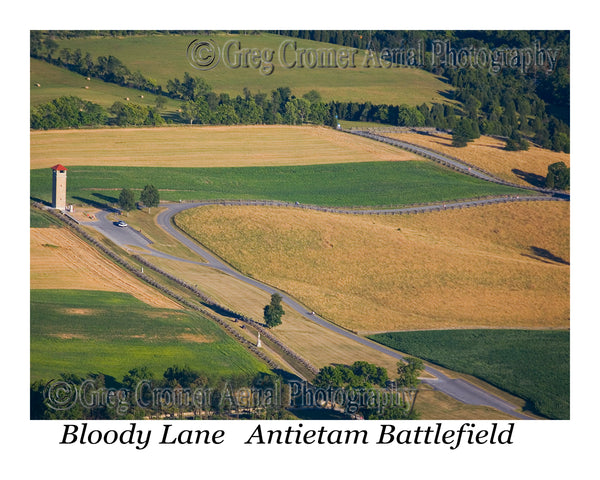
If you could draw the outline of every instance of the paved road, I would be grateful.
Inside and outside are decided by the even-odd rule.
[[[532,186],[525,186],[506,181],[474,165],[469,164],[461,160],[430,149],[372,132],[360,130],[348,130],[349,133],[361,136],[392,145],[407,150],[434,161],[451,167],[460,172],[488,181],[495,183],[538,192],[544,194],[550,195],[559,199],[566,200],[570,200],[570,194],[563,191],[553,190]]]
[[[278,292],[289,306],[307,319],[357,342],[398,359],[404,358],[399,353],[384,346],[357,335],[329,322],[310,311],[288,295],[268,285],[243,275],[228,265],[175,228],[171,221],[172,217],[183,210],[200,206],[215,204],[217,202],[198,202],[194,203],[165,204],[166,209],[158,215],[157,222],[169,234],[206,260],[206,262],[192,262],[214,268],[262,290],[270,294]],[[430,379],[424,379],[423,382],[440,391],[466,404],[490,406],[520,419],[527,419],[531,418],[516,411],[515,406],[461,379],[452,379],[433,367],[427,367],[426,371],[436,378]],[[116,243],[124,247],[135,247],[147,249],[152,255],[184,261],[188,261],[153,249],[149,240],[131,227],[118,227],[106,218],[109,212],[100,212],[97,216],[98,221],[84,223],[95,228]],[[388,212],[401,213],[411,209],[395,209]],[[265,202],[243,202],[250,204],[265,204]],[[240,202],[226,202],[236,204]]]

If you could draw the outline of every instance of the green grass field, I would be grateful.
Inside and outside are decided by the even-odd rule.
[[[116,101],[123,101],[129,97],[133,102],[149,106],[156,106],[156,95],[146,92],[142,92],[134,89],[123,87],[92,78],[88,81],[83,76],[69,70],[55,66],[41,60],[30,59],[30,76],[31,80],[30,91],[30,99],[32,107],[63,96],[76,96],[84,100],[93,102],[102,106],[107,109]],[[164,114],[175,114],[180,102],[167,98],[165,107],[160,111]]]
[[[483,196],[528,193],[520,190],[487,182],[451,171],[429,162],[413,161],[398,162],[375,162],[287,167],[191,168],[117,167],[74,166],[69,169],[68,201],[76,204],[116,202],[122,187],[140,190],[147,184],[153,184],[159,189],[162,200],[250,199],[275,200],[336,207],[351,206],[398,206],[418,203],[439,202]],[[51,177],[49,169],[31,170],[31,198],[51,201]]]
[[[409,68],[364,68],[364,51],[359,51],[355,57],[355,68],[285,68],[279,56],[280,46],[286,40],[296,41],[297,50],[304,48],[333,48],[340,50],[341,46],[263,33],[256,35],[237,35],[221,33],[215,33],[207,36],[197,35],[169,35],[153,34],[118,38],[110,37],[96,37],[59,39],[57,53],[66,48],[90,53],[95,62],[98,56],[113,55],[122,61],[132,73],[138,70],[147,78],[151,78],[164,87],[169,79],[177,78],[182,79],[186,71],[207,81],[217,93],[242,94],[243,88],[247,87],[253,92],[269,93],[276,88],[286,86],[291,88],[294,95],[299,96],[313,89],[317,89],[325,100],[350,101],[369,101],[376,103],[418,105],[422,103],[448,103],[446,92],[453,89],[438,77],[421,69]],[[186,54],[187,47],[194,39],[213,40],[222,51],[229,40],[240,41],[240,49],[244,48],[275,51],[271,62],[276,69],[269,75],[263,75],[259,70],[248,67],[230,68],[222,61],[212,70],[205,71],[195,70],[188,61]],[[292,61],[288,54],[284,60],[287,65]]]
[[[569,411],[570,379],[569,343],[570,333],[565,331],[518,330],[447,330],[433,331],[395,332],[373,335],[370,338],[389,347],[443,366],[452,370],[472,375],[526,400],[528,409],[545,416],[556,419],[568,419],[570,415]]]
[[[118,382],[133,367],[147,366],[156,376],[160,376],[169,367],[175,365],[187,365],[210,378],[221,376],[235,377],[246,376],[250,377],[259,372],[269,372],[268,368],[212,322],[197,314],[185,311],[153,308],[127,294],[111,292],[68,290],[31,290],[31,341],[30,348],[31,370],[31,381],[56,378],[62,373],[70,373],[82,376],[98,373],[114,377]]]
[[[30,228],[43,228],[58,227],[62,226],[61,222],[48,214],[34,208],[30,208]]]

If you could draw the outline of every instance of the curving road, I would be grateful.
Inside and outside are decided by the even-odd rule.
[[[313,313],[287,294],[261,282],[243,275],[216,257],[210,252],[178,230],[171,221],[173,216],[187,209],[207,205],[207,201],[196,203],[167,205],[166,209],[158,215],[157,222],[167,232],[189,248],[207,260],[206,265],[219,270],[270,294],[279,293],[286,304],[307,319],[350,339],[398,359],[405,358],[397,352],[382,345],[360,336],[329,322]],[[466,404],[490,406],[520,419],[532,419],[518,412],[515,406],[462,379],[452,379],[433,367],[426,367],[425,370],[436,378],[421,380],[426,384]]]
[[[279,202],[198,202],[160,205],[166,207],[157,217],[157,223],[170,235],[206,260],[205,262],[191,262],[211,267],[232,276],[269,294],[279,293],[286,304],[307,319],[348,338],[397,359],[403,359],[402,355],[395,351],[351,332],[329,322],[315,314],[287,294],[254,279],[245,276],[228,265],[213,254],[178,230],[172,223],[173,216],[187,209],[210,205],[271,205],[292,206],[347,213],[373,214],[383,212],[376,210],[338,210],[301,206]],[[518,411],[516,406],[464,380],[450,378],[436,368],[428,366],[424,369],[436,378],[422,379],[423,383],[430,385],[434,389],[440,391],[463,403],[473,405],[489,406],[520,419],[532,419]],[[97,213],[97,222],[82,222],[96,229],[121,246],[143,248],[149,251],[152,255],[188,262],[190,261],[158,251],[151,246],[151,242],[139,232],[130,227],[118,227],[106,217],[110,212],[106,211]],[[480,205],[490,203],[504,202],[508,200],[504,197],[499,199],[489,199],[476,201],[448,203],[446,207],[451,208]],[[428,211],[441,208],[438,205],[385,210],[385,213],[415,213],[419,211]],[[514,197],[513,201],[523,201]],[[547,196],[538,199],[548,200]]]
[[[279,293],[286,304],[307,319],[352,340],[398,359],[404,359],[398,352],[355,334],[329,322],[313,313],[288,295],[268,285],[243,275],[177,229],[172,222],[173,216],[184,210],[201,206],[216,205],[251,205],[291,207],[346,214],[410,214],[519,201],[569,201],[569,194],[532,187],[524,187],[507,182],[467,164],[434,151],[384,136],[362,131],[353,131],[352,133],[394,145],[414,152],[432,160],[442,163],[462,172],[491,182],[505,184],[534,191],[538,194],[525,197],[511,196],[452,202],[441,205],[431,205],[386,209],[349,209],[329,208],[293,203],[273,201],[209,201],[160,205],[166,207],[157,217],[157,223],[170,235],[206,260],[205,262],[194,262],[158,251],[151,246],[152,242],[137,231],[130,227],[118,227],[107,218],[108,211],[98,213],[96,222],[84,222],[84,224],[92,226],[119,245],[126,247],[136,247],[145,249],[153,255],[207,266],[220,271],[270,294]],[[426,384],[466,404],[489,406],[520,419],[532,419],[518,411],[516,406],[464,380],[450,378],[436,368],[428,366],[424,369],[436,378],[421,380]]]

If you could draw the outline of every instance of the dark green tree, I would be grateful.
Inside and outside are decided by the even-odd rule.
[[[548,172],[546,178],[546,188],[564,190],[568,190],[570,187],[570,170],[563,161],[552,164],[548,166]]]
[[[510,136],[506,141],[505,150],[511,151],[528,150],[530,144],[519,134],[517,130],[513,130]]]
[[[45,129],[90,126],[100,125],[106,123],[106,112],[101,106],[77,97],[61,97],[44,104],[39,105],[31,108],[30,125],[31,129]]]
[[[418,378],[424,368],[424,365],[421,359],[411,357],[407,359],[406,363],[398,362],[397,367],[398,376],[397,383],[397,387],[414,388],[420,383]]]
[[[467,143],[479,137],[480,135],[479,129],[476,121],[471,120],[466,118],[461,118],[456,126],[453,130],[452,137],[452,142],[453,146],[458,147],[463,147],[467,145]]]
[[[317,387],[321,388],[334,387],[340,387],[344,384],[344,379],[343,374],[341,370],[338,366],[333,366],[324,366],[313,380],[313,384]]]
[[[146,185],[141,193],[140,198],[141,202],[149,209],[149,213],[151,208],[159,205],[160,199],[158,189],[153,185]]]
[[[281,324],[282,323],[281,318],[285,313],[281,304],[282,298],[279,294],[275,293],[271,297],[271,303],[264,307],[264,317],[267,327],[272,328]]]
[[[208,124],[211,120],[211,116],[208,104],[204,99],[199,99],[195,101],[190,100],[181,105],[180,111],[180,115],[182,119],[191,124],[195,123]]]
[[[119,207],[123,210],[127,212],[132,211],[135,207],[135,197],[133,192],[129,189],[123,188],[120,193],[118,201]]]

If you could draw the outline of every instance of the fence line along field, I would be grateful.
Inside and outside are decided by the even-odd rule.
[[[569,203],[529,202],[525,204],[492,205],[475,209],[446,211],[410,216],[350,216],[292,209],[259,207],[204,207],[183,212],[176,217],[177,225],[241,271],[286,291],[323,316],[349,329],[361,332],[400,330],[468,328],[569,328]]]
[[[483,136],[468,143],[467,147],[457,148],[452,146],[452,136],[444,133],[430,133],[426,134],[414,133],[385,133],[384,135],[437,151],[457,158],[488,171],[505,180],[521,185],[544,186],[544,182],[547,172],[547,168],[550,164],[561,161],[570,167],[570,155],[562,152],[556,152],[531,145],[527,151],[505,151],[505,142],[497,138],[487,136]]]
[[[285,322],[272,333],[293,350],[319,368],[335,363],[351,364],[358,360],[367,360],[387,369],[391,377],[396,374],[396,360],[390,356],[356,342],[312,322],[303,317],[292,309],[284,305],[285,315]],[[197,287],[221,304],[235,311],[250,317],[259,322],[263,322],[263,309],[270,301],[269,294],[253,286],[211,268],[190,263],[155,257],[147,257],[150,262]]]
[[[440,202],[490,196],[529,195],[530,191],[489,182],[453,171],[429,161],[404,161],[400,162],[368,162],[313,165],[249,167],[207,168],[118,167],[112,166],[69,166],[69,185],[66,201],[85,206],[99,206],[117,202],[121,188],[129,188],[139,193],[146,184],[152,184],[159,190],[161,200],[171,201],[228,200],[270,200],[326,207],[385,207]],[[44,168],[30,171],[30,195],[35,201],[50,202],[52,191],[51,179],[48,175],[49,170]]]
[[[229,127],[211,126],[178,126],[174,127],[39,131],[32,131],[30,135],[31,152],[30,169],[45,168],[60,163],[67,166],[84,165],[181,167],[226,167],[299,165],[381,161],[419,160],[416,155],[384,144],[323,127],[301,126],[262,125]]]
[[[178,304],[118,267],[100,254],[96,250],[65,228],[30,228],[30,286],[32,290],[39,289],[67,289],[109,291],[129,293],[150,306],[161,308],[175,309],[182,308]]]

